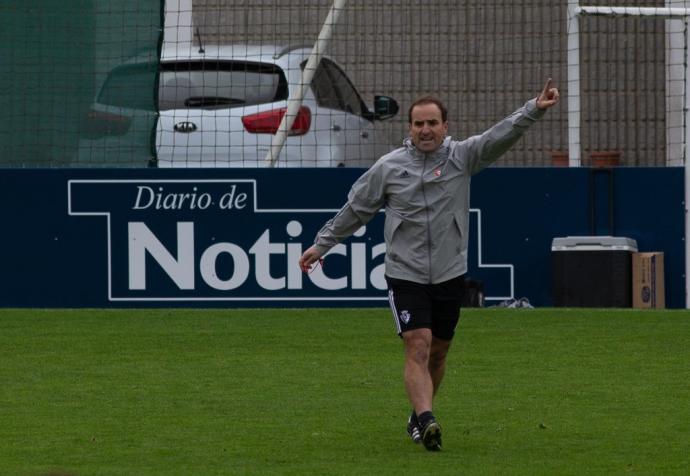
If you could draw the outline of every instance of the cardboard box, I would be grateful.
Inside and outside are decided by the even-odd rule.
[[[664,262],[664,252],[637,252],[632,254],[632,286],[633,308],[665,308]]]

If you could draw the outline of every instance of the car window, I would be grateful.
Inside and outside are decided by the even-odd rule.
[[[180,109],[209,109],[238,107],[272,102],[287,99],[288,95],[287,83],[283,71],[277,66],[270,64],[218,61],[162,63],[159,81],[159,110]]]
[[[339,110],[344,110],[344,106],[339,95],[336,91],[334,84],[324,65],[324,61],[321,61],[315,72],[312,80],[311,87],[318,105],[322,107]],[[302,68],[304,69],[306,63],[303,63]]]
[[[365,112],[361,98],[348,78],[336,64],[326,59],[323,59],[316,71],[312,83],[312,90],[316,98],[317,102],[320,106],[344,111],[358,115],[362,115]]]
[[[118,66],[113,69],[108,76],[99,93],[98,102],[105,105],[144,110],[155,111],[154,92],[155,79],[158,63],[154,62]]]

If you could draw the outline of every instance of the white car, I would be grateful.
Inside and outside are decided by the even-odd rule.
[[[122,156],[127,154],[129,148],[141,150],[150,139],[144,129],[156,119],[154,165],[161,167],[266,167],[265,159],[287,106],[287,99],[296,95],[311,48],[256,45],[212,45],[202,48],[196,47],[183,51],[173,48],[163,49],[159,69],[157,107],[159,114],[155,118],[155,107],[144,107],[146,93],[134,102],[127,88],[142,87],[151,76],[151,63],[135,59],[112,70],[102,87],[90,113],[80,145],[80,160],[94,162],[97,154],[102,154],[104,163],[109,163],[108,154]],[[394,116],[398,111],[398,103],[388,96],[376,96],[371,111],[343,71],[332,59],[324,56],[305,95],[300,111],[289,133],[276,165],[280,167],[367,167],[394,147],[377,122]],[[138,131],[137,137],[128,137],[132,131]]]

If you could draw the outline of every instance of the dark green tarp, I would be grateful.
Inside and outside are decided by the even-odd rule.
[[[162,33],[162,0],[62,0],[4,0],[0,5],[0,99],[2,119],[0,130],[0,167],[61,167],[146,166],[152,156],[155,125],[155,98],[159,43]],[[114,85],[109,94],[119,96],[109,105],[95,104],[106,79]],[[126,67],[135,61],[137,71],[136,80],[128,81]]]

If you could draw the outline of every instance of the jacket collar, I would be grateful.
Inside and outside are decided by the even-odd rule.
[[[446,136],[444,140],[437,150],[433,152],[428,154],[418,150],[409,137],[406,138],[403,142],[404,147],[405,147],[409,154],[416,158],[423,159],[436,159],[447,158],[449,153],[450,148],[451,136]]]

